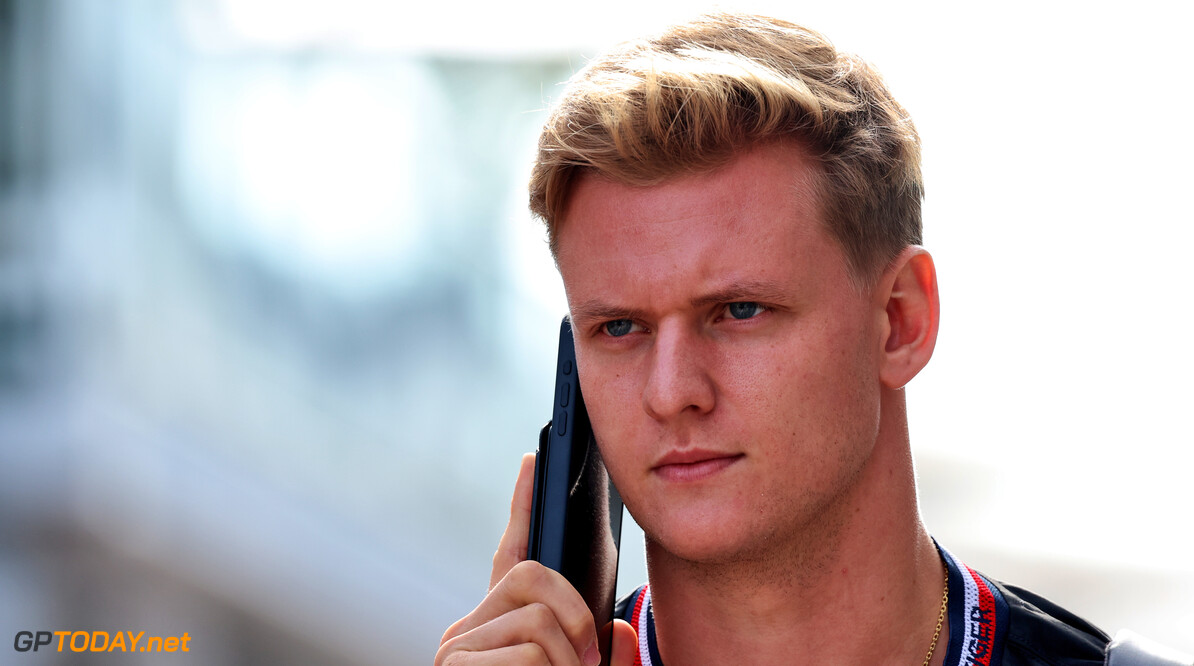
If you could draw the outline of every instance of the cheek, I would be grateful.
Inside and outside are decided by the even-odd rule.
[[[618,476],[617,468],[626,466],[626,456],[622,450],[627,442],[632,441],[631,429],[636,421],[633,417],[633,410],[638,408],[639,402],[635,394],[632,378],[624,371],[612,371],[587,363],[578,355],[578,369],[580,373],[582,394],[595,436],[611,474],[616,480]]]
[[[856,328],[842,327],[805,331],[768,351],[764,357],[744,360],[741,371],[725,373],[752,423],[751,429],[769,431],[774,434],[763,439],[779,446],[810,448],[839,447],[872,441],[877,432],[879,397],[877,389],[875,356],[864,332]]]
[[[816,389],[820,395],[817,399],[819,410],[815,418],[821,422],[825,437],[831,438],[841,455],[852,458],[857,454],[865,455],[873,446],[878,436],[881,398],[879,390],[877,356],[864,330],[854,329],[839,332],[837,345],[831,354],[825,356],[817,378]]]

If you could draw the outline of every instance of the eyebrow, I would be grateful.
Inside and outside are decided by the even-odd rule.
[[[614,321],[622,319],[642,319],[643,311],[635,309],[616,306],[605,303],[595,299],[590,300],[576,306],[571,310],[571,319],[574,325],[580,326],[601,321]]]
[[[740,302],[751,302],[776,303],[787,300],[788,292],[775,282],[758,280],[736,282],[708,294],[692,299],[689,304],[694,308],[699,308],[723,303]]]
[[[749,280],[733,283],[709,293],[691,299],[688,304],[694,309],[700,309],[712,305],[735,302],[759,302],[773,304],[787,301],[788,292],[777,283],[769,281]],[[621,319],[645,319],[646,310],[614,305],[595,299],[591,299],[575,306],[572,310],[572,319],[580,325],[598,321],[613,321]]]

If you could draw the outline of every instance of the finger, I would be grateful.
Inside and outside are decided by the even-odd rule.
[[[509,522],[499,542],[498,548],[494,556],[489,587],[490,591],[518,563],[526,560],[532,510],[535,463],[535,453],[525,453],[522,458],[511,505]]]
[[[624,620],[616,619],[613,623],[611,645],[611,658],[609,662],[610,666],[630,666],[634,664],[638,651],[638,645],[637,634],[634,628]]]
[[[468,666],[507,666],[511,664],[538,666],[551,666],[555,663],[550,661],[547,655],[540,646],[534,643],[526,643],[474,655],[477,661],[468,661]]]
[[[552,666],[546,654],[539,645],[532,643],[526,643],[518,645],[499,648],[494,650],[476,653],[458,652],[451,652],[443,648],[437,654],[434,662],[435,666],[504,666],[511,664],[538,666]]]
[[[451,651],[458,651],[479,653],[501,648],[532,644],[538,645],[552,666],[580,666],[581,661],[550,608],[544,604],[534,603],[512,611],[450,640],[445,646]]]
[[[518,646],[512,646],[494,650],[490,653],[484,653],[484,659],[477,662],[478,666],[506,666],[510,664],[529,664],[533,666],[552,666],[553,662],[548,659],[542,648],[534,643],[523,643]]]
[[[537,603],[548,606],[577,654],[584,655],[587,649],[595,643],[597,637],[593,617],[585,601],[572,585],[559,573],[534,561],[524,561],[514,566],[472,612],[450,627],[444,635],[444,641],[452,639],[524,606]]]

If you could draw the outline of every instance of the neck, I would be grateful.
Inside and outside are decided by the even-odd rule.
[[[654,615],[660,652],[666,664],[740,663],[746,654],[750,663],[766,664],[817,663],[920,664],[925,658],[941,606],[943,571],[938,553],[919,518],[902,391],[891,391],[885,398],[879,436],[874,451],[853,485],[815,522],[763,555],[753,554],[749,559],[712,565],[681,560],[648,538],[647,553]],[[946,639],[944,627],[933,663],[942,663]]]

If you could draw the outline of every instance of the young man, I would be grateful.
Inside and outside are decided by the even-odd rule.
[[[939,309],[934,264],[921,243],[919,143],[913,124],[871,68],[799,26],[760,17],[708,16],[606,55],[576,75],[544,128],[531,185],[531,209],[545,221],[569,302],[583,390],[599,447],[627,507],[646,533],[649,583],[622,602],[615,627],[613,664],[692,664],[1102,664],[1107,635],[1043,599],[982,577],[936,546],[918,516],[903,387],[928,362],[936,340]],[[446,631],[436,664],[597,664],[596,627],[582,599],[560,575],[525,559],[533,463],[524,457],[509,524],[496,553],[489,594],[476,609]]]

